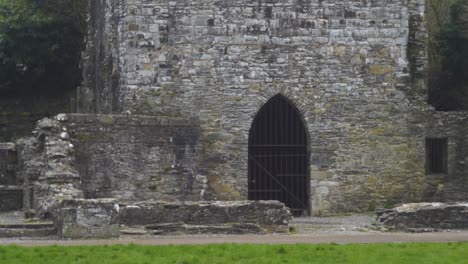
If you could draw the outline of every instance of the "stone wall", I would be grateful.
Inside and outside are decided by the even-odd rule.
[[[317,215],[353,211],[365,211],[397,203],[427,200],[466,200],[468,191],[466,160],[468,122],[465,113],[437,113],[426,102],[426,33],[423,0],[358,1],[318,0],[255,1],[243,0],[230,1],[198,0],[193,1],[89,0],[89,29],[83,61],[84,82],[78,93],[78,111],[86,114],[61,115],[40,121],[32,137],[18,141],[18,180],[24,181],[25,205],[45,213],[53,210],[61,200],[76,198],[117,198],[125,202],[151,199],[181,201],[206,200],[247,200],[248,148],[249,130],[257,112],[269,99],[278,94],[284,95],[297,107],[308,131],[310,186],[309,196],[312,213]],[[426,137],[447,137],[449,142],[448,174],[425,175],[425,141]],[[114,115],[100,115],[95,113],[110,113]]]
[[[180,188],[195,179],[196,185],[187,199],[234,200],[247,199],[248,137],[251,123],[260,107],[276,94],[282,94],[295,104],[301,113],[309,134],[310,176],[310,211],[315,215],[342,212],[371,210],[375,207],[436,197],[447,199],[467,199],[463,187],[447,193],[434,190],[464,176],[464,126],[456,122],[464,118],[462,114],[436,113],[426,102],[427,33],[425,28],[423,0],[358,1],[317,0],[255,1],[242,0],[232,1],[198,0],[184,1],[99,0],[90,5],[90,29],[85,57],[85,73],[80,102],[82,112],[105,112],[153,115],[191,120],[195,116],[199,130],[197,153],[191,152],[196,174],[183,172]],[[119,161],[121,156],[109,153],[138,153],[124,142],[134,142],[129,136],[114,138],[118,145],[103,145],[103,162],[81,158],[81,164],[101,164],[111,168],[111,176],[136,174],[145,191],[159,193],[155,198],[181,198],[182,194],[168,185],[155,184],[148,175],[165,172],[147,166],[158,159],[151,148],[138,148],[149,155],[140,162]],[[425,175],[425,137],[449,137],[450,150],[449,174],[435,179]],[[103,194],[130,196],[127,191],[141,187],[109,179],[100,168],[82,165],[84,186],[104,186]],[[91,149],[79,153],[98,153],[99,148]],[[99,138],[110,137],[98,131]],[[143,163],[146,171],[136,170]],[[138,135],[147,134],[144,127]],[[103,132],[107,126],[97,125]],[[144,194],[138,199],[152,196]],[[164,157],[161,164],[168,164]]]
[[[197,122],[180,119],[141,116],[68,114],[41,120],[31,139],[19,141],[20,167],[19,173],[25,180],[25,198],[26,208],[33,208],[41,212],[51,211],[61,199],[78,198],[118,198],[121,202],[149,200],[184,201],[213,200],[220,196],[229,194],[229,190],[213,188],[199,165],[203,162]],[[351,210],[369,210],[371,206],[380,206],[410,200],[449,200],[466,199],[466,169],[463,161],[467,148],[464,133],[459,133],[465,126],[466,118],[463,113],[439,113],[429,115],[424,118],[434,120],[433,124],[427,126],[415,121],[414,128],[402,139],[396,139],[385,131],[379,131],[357,137],[361,143],[356,146],[363,151],[353,153],[363,155],[370,164],[365,168],[367,172],[388,172],[379,176],[377,173],[362,181],[357,178],[343,182],[312,179],[312,185],[316,192],[311,197],[314,206],[320,208],[319,200],[332,190],[338,199],[349,199],[364,206],[360,208],[345,204],[335,212],[345,212]],[[449,170],[447,175],[425,175],[424,138],[435,137],[449,137]],[[344,166],[360,165],[353,160],[343,160],[337,165]],[[386,163],[402,162],[403,166],[391,168]],[[399,145],[386,145],[397,140],[405,142]],[[412,146],[406,145],[413,136],[418,138],[414,139]],[[236,185],[233,187],[245,191],[246,186]],[[221,179],[229,179],[226,175],[218,174]],[[372,166],[371,162],[378,162],[380,166]],[[392,177],[391,172],[401,173]],[[418,175],[414,179],[407,175]]]
[[[86,198],[118,198],[122,201],[136,201],[152,199],[173,200],[198,200],[203,199],[206,187],[206,179],[198,175],[198,147],[199,129],[194,121],[181,119],[157,117],[133,116],[89,115],[67,115],[67,121],[63,123],[67,130],[72,142],[75,147],[76,167],[81,178],[81,188],[84,192]]]
[[[194,121],[170,118],[135,116],[62,114],[51,119],[47,118],[39,121],[32,138],[18,141],[21,156],[19,173],[25,180],[25,207],[38,210],[39,214],[53,211],[62,199],[83,198],[117,198],[121,201],[138,201],[151,199],[172,200],[203,200],[208,188],[206,184],[207,180],[198,174],[197,159],[199,130]]]
[[[439,112],[427,117],[428,123],[424,129],[426,138],[448,138],[448,172],[443,174],[430,174],[426,175],[423,191],[423,201],[443,202],[464,201],[468,199],[468,157],[468,116],[466,112]]]
[[[118,112],[122,109],[121,105],[122,97],[120,90],[120,83],[119,52],[118,48],[121,37],[118,33],[120,26],[119,24],[123,15],[124,11],[121,6],[125,0],[88,0],[88,36],[86,39],[86,49],[82,56],[83,74],[83,81],[77,92],[77,111],[83,113],[107,113]]]

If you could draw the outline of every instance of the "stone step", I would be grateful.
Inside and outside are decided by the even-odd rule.
[[[367,232],[373,229],[375,222],[376,222],[374,214],[354,214],[350,215],[338,215],[319,217],[298,217],[293,219],[290,225],[290,232],[302,234],[304,233],[311,234],[309,233],[332,232]]]
[[[10,224],[12,223],[4,224],[0,224],[0,238],[25,238],[23,237],[32,238],[49,237],[54,236],[58,233],[52,222],[41,222],[39,223],[26,223]]]
[[[121,227],[121,235],[170,235],[203,234],[265,234],[268,232],[258,225],[250,223],[234,223],[210,225],[195,225],[180,223],[162,223],[158,224],[150,225],[139,227]]]

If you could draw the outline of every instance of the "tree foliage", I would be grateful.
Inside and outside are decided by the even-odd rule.
[[[453,0],[426,0],[426,20],[428,32],[428,42],[429,60],[431,68],[436,68],[440,67],[440,62],[441,58],[440,53],[438,47],[438,41],[437,36],[440,31],[445,25],[449,21],[450,15],[450,8],[452,4]]]
[[[430,63],[429,88],[429,100],[437,109],[446,111],[453,110],[464,110],[468,109],[468,0],[428,0],[429,52]]]
[[[85,7],[86,1],[78,0],[0,0],[0,94],[26,95],[58,93],[75,88],[79,84],[81,77],[79,67],[80,53],[83,46],[83,37],[86,29],[85,24]]]

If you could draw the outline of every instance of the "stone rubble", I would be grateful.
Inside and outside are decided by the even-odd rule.
[[[377,218],[379,223],[396,230],[418,231],[425,231],[437,229],[468,229],[468,202],[459,202],[457,203],[414,203],[406,204],[390,209],[380,211]]]

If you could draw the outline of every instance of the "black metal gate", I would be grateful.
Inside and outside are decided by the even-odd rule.
[[[283,202],[291,209],[293,214],[297,216],[299,215],[308,214],[309,208],[308,185],[308,159],[307,136],[306,129],[302,120],[296,107],[289,102],[288,99],[281,95],[276,95],[265,104],[258,113],[253,122],[249,136],[249,158],[248,195],[250,200],[277,200]]]

